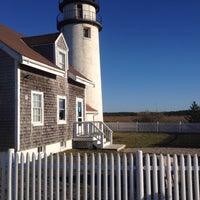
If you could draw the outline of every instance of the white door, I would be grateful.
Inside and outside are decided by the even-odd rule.
[[[81,122],[79,123],[77,124],[78,128],[77,126],[78,135],[82,135],[84,134],[82,122],[81,124],[82,121],[83,123],[83,99],[79,98],[77,98],[76,101],[76,120],[77,122]]]

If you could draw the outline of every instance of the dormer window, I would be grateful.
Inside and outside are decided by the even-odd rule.
[[[68,47],[64,38],[63,34],[61,33],[57,39],[55,43],[55,63],[58,67],[66,72],[67,72],[68,68]]]
[[[66,57],[65,53],[64,53],[60,51],[58,53],[58,65],[61,69],[65,70],[66,61]]]

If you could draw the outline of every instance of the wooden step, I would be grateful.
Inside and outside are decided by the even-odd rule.
[[[124,149],[125,149],[126,145],[122,144],[109,144],[111,145],[107,145],[102,148],[105,150],[111,150],[120,151]]]

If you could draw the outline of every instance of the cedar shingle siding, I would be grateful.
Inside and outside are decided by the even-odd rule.
[[[20,107],[21,120],[20,124],[21,128],[20,132],[20,150],[23,150],[32,148],[63,141],[72,138],[71,123],[63,124],[57,124],[57,95],[66,96],[67,106],[67,121],[71,117],[68,109],[68,87],[67,78],[60,77],[36,70],[22,66],[21,69],[21,78],[20,82],[21,88],[20,100],[21,108]],[[31,122],[31,91],[38,91],[44,93],[44,126],[33,126]],[[26,74],[31,75],[31,79],[23,79]]]
[[[68,119],[70,124],[74,122],[76,122],[76,97],[78,98],[82,98],[83,100],[83,106],[85,106],[85,102],[84,93],[85,86],[72,80],[73,79],[69,79],[68,81],[69,85],[69,104],[70,104],[69,108],[70,118]],[[83,113],[83,118],[85,115],[85,113]],[[82,110],[85,112],[85,109]],[[85,120],[84,117],[83,120]]]
[[[64,50],[67,50],[65,44],[65,43],[62,37],[58,40],[57,46],[58,44],[58,48],[59,47]]]
[[[8,55],[1,50],[0,51],[0,151],[3,151],[8,149],[9,148],[14,148],[15,144],[15,92],[15,78],[14,69],[15,61]]]

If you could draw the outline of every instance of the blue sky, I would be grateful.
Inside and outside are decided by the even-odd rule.
[[[100,4],[101,8],[100,13],[103,19],[103,29],[100,35],[102,77],[103,99],[105,112],[112,112],[127,111],[131,112],[146,111],[166,111],[188,109],[192,102],[195,101],[200,104],[200,0],[142,0],[110,1],[100,0]],[[28,36],[56,32],[56,15],[59,13],[57,0],[14,0],[12,1],[4,1],[0,7],[0,23]]]

